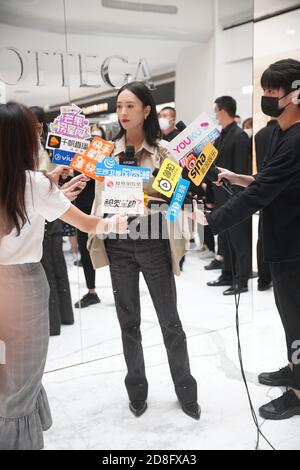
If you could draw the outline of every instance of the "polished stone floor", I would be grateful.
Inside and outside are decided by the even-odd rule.
[[[188,253],[182,276],[176,279],[177,284],[179,312],[187,335],[192,373],[198,381],[199,400],[202,410],[201,421],[194,421],[183,413],[177,402],[169,372],[165,350],[154,310],[145,283],[141,278],[142,320],[142,329],[146,368],[149,385],[148,410],[137,420],[128,409],[128,401],[124,385],[125,365],[122,353],[119,328],[116,317],[108,269],[97,270],[97,290],[102,303],[76,312],[76,325],[63,327],[60,336],[51,338],[44,384],[48,394],[54,422],[52,427],[45,435],[45,449],[165,449],[255,449],[256,431],[253,423],[238,361],[234,298],[221,295],[224,288],[207,287],[205,282],[217,278],[219,271],[207,272],[203,268],[210,260],[200,260],[198,251]],[[245,370],[255,409],[281,393],[281,389],[264,387],[257,383],[258,372],[278,369],[286,363],[284,335],[274,303],[272,290],[257,292],[257,279],[249,282],[249,292],[240,296],[240,331]],[[277,449],[300,449],[300,416],[289,420],[278,422],[266,422],[259,418],[261,429]],[[86,292],[82,268],[73,267],[72,258],[67,254],[73,303]],[[268,449],[267,445],[261,440],[260,449]]]

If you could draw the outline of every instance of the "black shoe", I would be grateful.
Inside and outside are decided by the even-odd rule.
[[[232,285],[232,281],[230,281],[224,278],[220,277],[215,281],[206,282],[208,286],[230,286]]]
[[[288,366],[285,367],[275,372],[265,373],[263,373],[259,374],[258,379],[259,383],[264,385],[271,386],[292,386],[293,376],[292,369]]]
[[[198,420],[200,419],[201,411],[199,404],[196,402],[192,402],[188,403],[181,403],[181,406],[184,413],[196,420]]]
[[[97,294],[93,294],[89,293],[81,297],[83,298],[74,304],[75,308],[85,308],[91,305],[100,303],[101,302]]]
[[[248,286],[240,286],[242,287],[235,286],[237,287],[232,286],[223,292],[224,297],[225,296],[233,295],[237,294],[238,295],[242,293],[248,292]]]
[[[136,400],[137,401],[133,401],[129,402],[129,408],[132,413],[137,417],[139,417],[146,411],[147,407],[147,403],[146,401]]]
[[[296,395],[293,390],[290,389],[277,399],[273,400],[265,405],[259,408],[259,415],[265,419],[277,420],[281,420],[290,418],[296,415],[300,415],[300,399]]]
[[[264,291],[268,290],[272,288],[272,283],[267,283],[269,284],[258,284],[258,291]]]
[[[207,270],[212,270],[223,269],[224,265],[223,262],[216,259],[213,259],[208,265],[204,266],[204,269]]]

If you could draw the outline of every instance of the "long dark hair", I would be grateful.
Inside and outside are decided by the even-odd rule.
[[[9,102],[6,104],[0,104],[0,194],[1,226],[0,236],[6,235],[15,227],[19,236],[21,229],[27,220],[25,200],[26,170],[35,170],[35,163],[37,159],[38,153],[37,121],[32,111],[25,106],[15,102]]]
[[[145,139],[148,145],[157,147],[158,141],[161,137],[161,132],[156,111],[156,107],[153,96],[148,88],[143,82],[136,81],[134,82],[130,82],[126,84],[120,88],[117,94],[117,98],[124,90],[128,90],[134,94],[143,104],[145,107],[149,105],[151,108],[150,114],[144,122],[144,127]],[[119,121],[120,131],[114,140],[120,139],[126,132]]]

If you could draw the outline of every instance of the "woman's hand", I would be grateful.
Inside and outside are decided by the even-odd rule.
[[[117,214],[109,218],[104,219],[104,232],[105,234],[114,233],[121,234],[125,234],[129,233],[128,226],[128,216],[123,214]],[[103,234],[103,229],[102,232]]]
[[[73,178],[68,182],[63,185],[60,189],[64,194],[71,202],[73,202],[86,186],[88,180],[89,182],[89,178],[82,174]]]
[[[62,165],[60,165],[50,172],[47,173],[47,175],[57,186],[60,178],[65,179],[69,177],[69,176],[73,176],[74,173],[72,169],[68,166]]]
[[[193,200],[193,210],[192,214],[189,214],[189,218],[198,223],[201,225],[206,226],[208,225],[205,215],[203,211],[198,209],[197,201],[195,200]]]

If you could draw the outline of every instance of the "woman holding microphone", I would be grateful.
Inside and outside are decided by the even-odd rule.
[[[127,233],[127,217],[117,216],[107,221],[101,218],[84,214],[70,203],[79,193],[85,185],[85,177],[80,176],[68,184],[64,194],[47,176],[36,170],[38,163],[38,138],[37,121],[31,110],[20,104],[12,102],[0,105],[0,294],[0,339],[3,353],[0,358],[0,450],[37,450],[43,448],[43,431],[48,429],[52,423],[47,397],[41,382],[47,353],[49,334],[48,304],[49,288],[41,263],[45,219],[52,221],[59,218],[86,232],[107,233],[111,230],[117,233]],[[58,180],[59,170],[53,174]]]
[[[138,217],[131,223],[140,228],[140,235],[113,238],[109,236],[104,243],[97,239],[92,240],[90,248],[92,260],[95,268],[109,264],[118,318],[121,329],[124,355],[127,367],[125,383],[129,398],[129,408],[137,418],[147,410],[148,383],[146,378],[140,326],[141,316],[139,285],[139,276],[141,271],[147,284],[160,325],[167,353],[169,365],[176,393],[183,411],[194,419],[200,419],[200,410],[197,400],[197,384],[190,370],[186,339],[177,310],[176,288],[174,274],[180,275],[179,262],[184,254],[186,241],[183,234],[175,240],[173,223],[167,224],[159,211],[155,212],[149,208],[151,201],[162,202],[161,195],[152,188],[153,178],[148,182],[144,182],[143,189],[147,195],[148,205],[145,216]],[[123,156],[127,145],[134,145],[136,162],[138,166],[150,168],[152,171],[160,167],[166,157],[171,158],[167,150],[160,145],[160,130],[154,100],[148,88],[142,82],[130,82],[122,87],[117,93],[117,109],[120,131],[115,140],[115,149],[114,154],[117,160]],[[102,183],[97,183],[96,194],[94,205],[94,214],[98,211],[101,203]],[[160,228],[159,232],[146,237],[142,237],[143,229],[147,230],[154,220]]]

